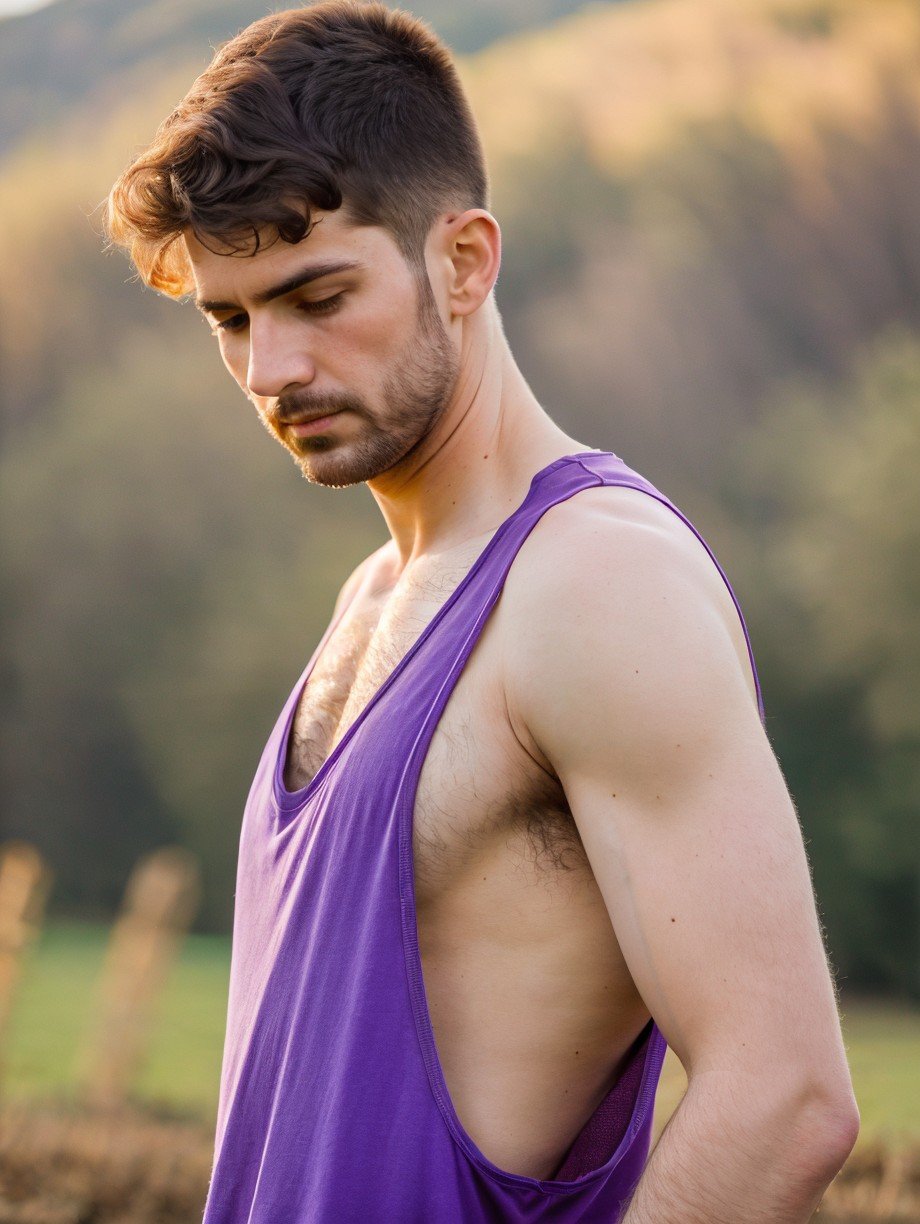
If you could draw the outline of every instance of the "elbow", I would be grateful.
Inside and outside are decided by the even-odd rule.
[[[785,1065],[755,1068],[721,1067],[691,1074],[687,1097],[700,1101],[699,1110],[717,1115],[723,1128],[727,1125],[739,1146],[755,1149],[784,1187],[783,1194],[796,1196],[794,1206],[811,1201],[812,1195],[823,1190],[843,1167],[858,1139],[860,1116],[846,1065],[795,1067],[790,1059]]]
[[[797,1150],[801,1159],[809,1164],[818,1178],[832,1179],[843,1166],[855,1146],[860,1126],[860,1115],[851,1085],[847,1083],[831,1093],[824,1085],[808,1090],[794,1127]]]
[[[837,1105],[827,1118],[828,1132],[833,1142],[831,1146],[838,1163],[838,1168],[842,1166],[854,1148],[858,1137],[860,1126],[860,1115],[855,1098],[851,1092],[846,1099]]]

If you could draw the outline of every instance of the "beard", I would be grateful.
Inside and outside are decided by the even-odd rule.
[[[331,488],[342,488],[371,480],[397,465],[419,447],[448,407],[459,374],[459,361],[439,315],[427,275],[420,276],[415,332],[382,387],[383,410],[372,411],[360,397],[344,395],[314,396],[298,399],[295,395],[279,397],[275,411],[278,418],[290,420],[307,411],[313,414],[325,410],[330,414],[349,409],[367,424],[357,439],[344,443],[327,434],[303,437],[290,436],[273,416],[264,422],[269,430],[293,455],[304,477],[312,483]]]

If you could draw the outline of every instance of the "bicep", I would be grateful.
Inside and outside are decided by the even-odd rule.
[[[817,1013],[832,1022],[832,1000],[805,852],[794,808],[777,764],[760,731],[749,720],[710,735],[703,751],[697,737],[704,726],[663,719],[664,736],[644,740],[649,757],[660,756],[663,764],[629,775],[575,762],[559,764],[567,798],[631,974],[657,1023],[689,1072],[739,1054],[738,1043],[745,1043],[750,1060],[766,1059],[800,1041],[799,1063],[812,1062],[821,1045],[808,1025]],[[683,754],[680,764],[664,760],[668,753]]]
[[[751,697],[750,682],[698,554],[668,537],[628,530],[580,561],[575,549],[561,556],[542,598],[558,605],[547,616],[530,618],[521,649],[540,665],[513,669],[521,717],[562,784],[632,978],[665,1037],[691,1074],[729,1056],[764,1065],[779,1052],[799,1066],[820,1060],[829,1035],[832,1058],[838,1022],[801,831],[793,803]],[[577,605],[565,591],[578,590]]]

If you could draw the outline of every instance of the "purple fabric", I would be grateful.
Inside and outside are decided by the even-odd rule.
[[[626,1135],[632,1116],[645,1064],[652,1027],[651,1020],[635,1042],[626,1059],[615,1084],[581,1130],[562,1163],[552,1176],[557,1180],[574,1180],[600,1165],[610,1157]]]
[[[285,750],[297,699],[336,622],[330,624],[283,708],[260,760],[246,806],[240,837],[228,1010],[214,1159],[203,1224],[475,1224],[480,1221],[616,1224],[648,1157],[655,1091],[667,1045],[653,1020],[620,1078],[571,1147],[556,1176],[542,1181],[497,1167],[477,1147],[455,1113],[438,1058],[423,984],[414,901],[412,818],[421,766],[445,704],[499,594],[519,547],[545,510],[589,487],[621,485],[647,492],[687,519],[655,488],[610,452],[586,451],[558,459],[535,474],[523,503],[497,530],[471,568],[304,789],[290,793],[282,783]]]

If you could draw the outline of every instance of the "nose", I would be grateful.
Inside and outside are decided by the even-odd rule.
[[[316,376],[316,365],[312,355],[306,351],[303,330],[289,329],[268,319],[257,320],[251,319],[249,331],[249,347],[246,377],[246,387],[249,397],[274,398],[291,385],[311,383]]]

